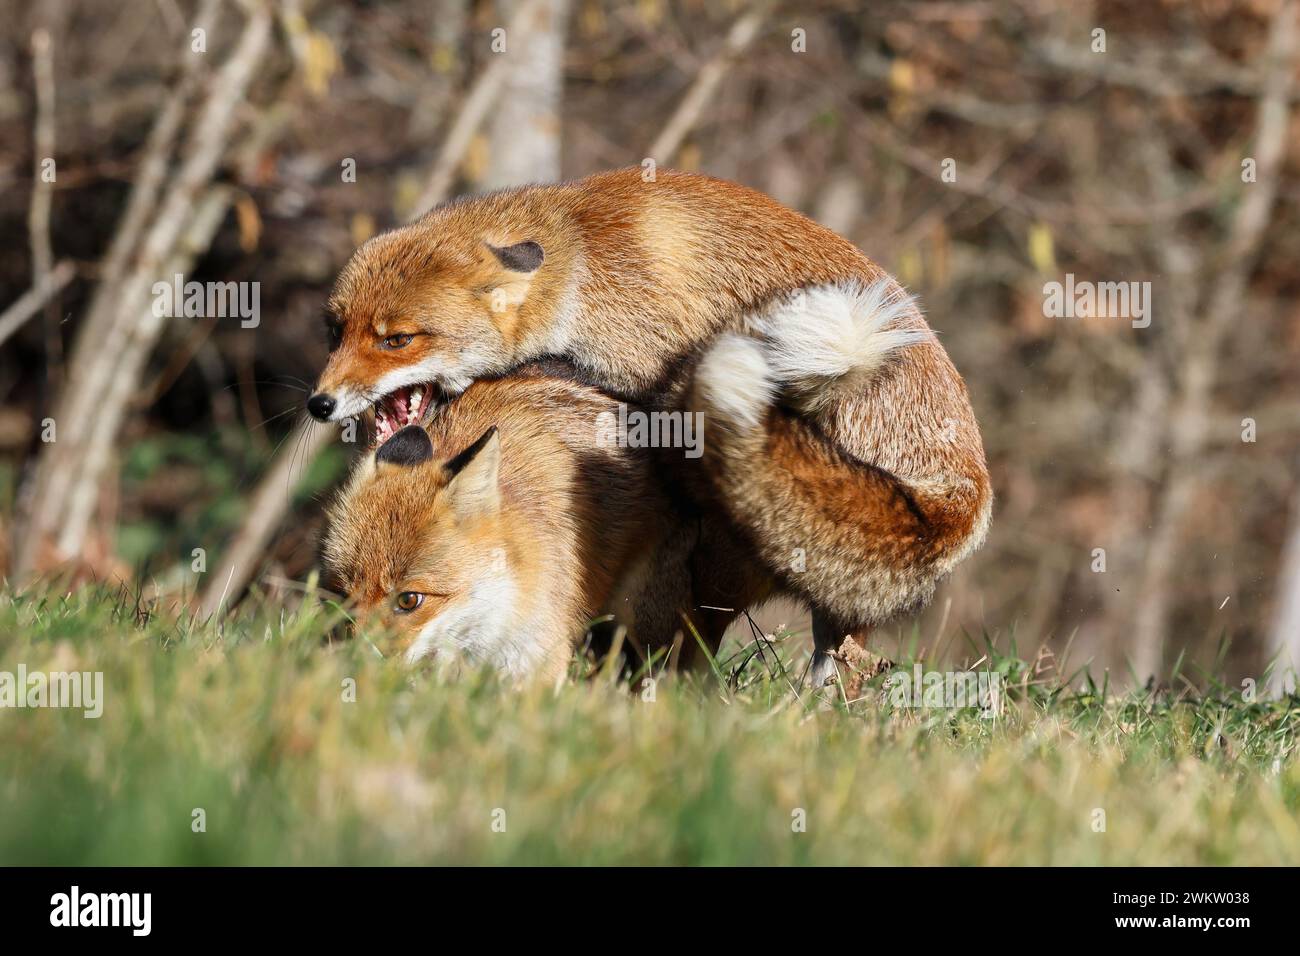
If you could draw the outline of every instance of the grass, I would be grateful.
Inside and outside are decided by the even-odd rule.
[[[99,720],[70,709],[0,709],[0,863],[9,864],[1168,864],[1294,864],[1300,857],[1300,769],[1295,756],[1300,699],[1248,703],[1227,691],[1106,695],[1084,675],[1060,676],[1004,653],[987,659],[1011,688],[1001,716],[984,720],[975,710],[893,709],[875,681],[858,701],[823,707],[793,697],[772,656],[807,657],[802,640],[727,650],[711,672],[658,682],[651,702],[604,674],[563,686],[510,689],[484,673],[447,678],[404,672],[361,641],[323,643],[338,611],[311,603],[289,610],[264,602],[221,628],[143,607],[124,593],[85,588],[66,596],[0,592],[0,670],[103,671],[105,703]]]

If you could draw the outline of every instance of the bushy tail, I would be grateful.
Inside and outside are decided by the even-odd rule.
[[[960,478],[909,483],[842,450],[801,412],[835,400],[845,387],[861,388],[895,352],[931,334],[924,329],[896,329],[889,304],[868,289],[850,296],[836,289],[840,304],[812,299],[819,314],[838,317],[816,325],[807,343],[780,332],[778,317],[766,316],[767,340],[729,333],[718,339],[702,359],[694,380],[694,405],[705,413],[704,461],[723,506],[752,539],[761,559],[818,609],[849,625],[872,625],[927,602],[941,576],[982,540],[989,512],[988,481]],[[822,346],[832,340],[854,347],[829,358]],[[857,355],[858,362],[830,376],[831,363]],[[795,412],[775,402],[794,393],[802,397]],[[845,329],[838,316],[856,314],[863,327]],[[819,382],[831,392],[829,399],[816,393],[818,368],[828,372]],[[875,311],[864,317],[858,308],[875,302]]]
[[[810,413],[834,401],[859,393],[897,350],[925,340],[932,334],[920,319],[916,302],[891,278],[869,284],[847,283],[800,289],[747,319],[746,329],[766,343],[765,358],[772,377],[783,385],[785,402]]]

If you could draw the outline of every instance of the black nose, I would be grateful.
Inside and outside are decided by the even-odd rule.
[[[307,407],[310,414],[319,421],[328,421],[336,406],[336,402],[329,394],[318,393],[308,398]]]

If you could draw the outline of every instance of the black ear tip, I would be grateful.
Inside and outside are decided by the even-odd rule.
[[[450,474],[454,475],[465,468],[491,440],[493,436],[497,434],[497,426],[493,425],[486,430],[473,444],[447,462],[445,467]]]
[[[381,446],[376,453],[376,461],[401,466],[413,466],[432,459],[433,449],[430,438],[423,428],[418,425],[408,425],[400,430]]]
[[[504,267],[512,271],[523,272],[532,272],[541,266],[545,257],[544,251],[541,245],[535,241],[527,240],[509,246],[501,247],[493,246],[489,244],[489,248]]]

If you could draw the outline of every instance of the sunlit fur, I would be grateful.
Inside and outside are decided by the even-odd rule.
[[[756,191],[720,180],[663,170],[648,182],[639,169],[625,169],[562,185],[530,187],[448,202],[416,223],[367,242],[343,271],[333,301],[345,334],[320,383],[367,397],[398,368],[454,386],[543,354],[559,354],[574,362],[588,380],[613,392],[653,402],[725,332],[745,334],[759,349],[741,358],[734,339],[718,343],[730,354],[702,366],[727,377],[689,392],[706,413],[703,466],[722,509],[746,531],[759,558],[810,602],[829,632],[866,627],[928,600],[937,581],[984,539],[992,501],[981,440],[963,381],[912,300],[850,242]],[[539,242],[546,260],[529,274],[511,273],[487,247]],[[407,350],[385,354],[373,347],[379,330],[423,332]],[[792,567],[795,553],[803,555],[803,571]]]
[[[746,562],[726,530],[668,502],[647,453],[607,442],[597,417],[615,408],[613,400],[570,380],[527,370],[510,378],[478,382],[435,413],[427,428],[434,456],[421,464],[378,463],[373,451],[363,457],[331,508],[322,554],[333,585],[347,595],[384,652],[413,662],[436,654],[489,664],[512,678],[558,676],[594,617],[612,613],[644,651],[671,645],[687,614],[714,649],[733,614],[698,609],[736,598],[735,611],[763,597],[771,587],[759,571],[744,571]],[[497,431],[455,475],[446,466],[495,426]],[[406,591],[427,595],[416,611],[399,613],[396,597]]]

